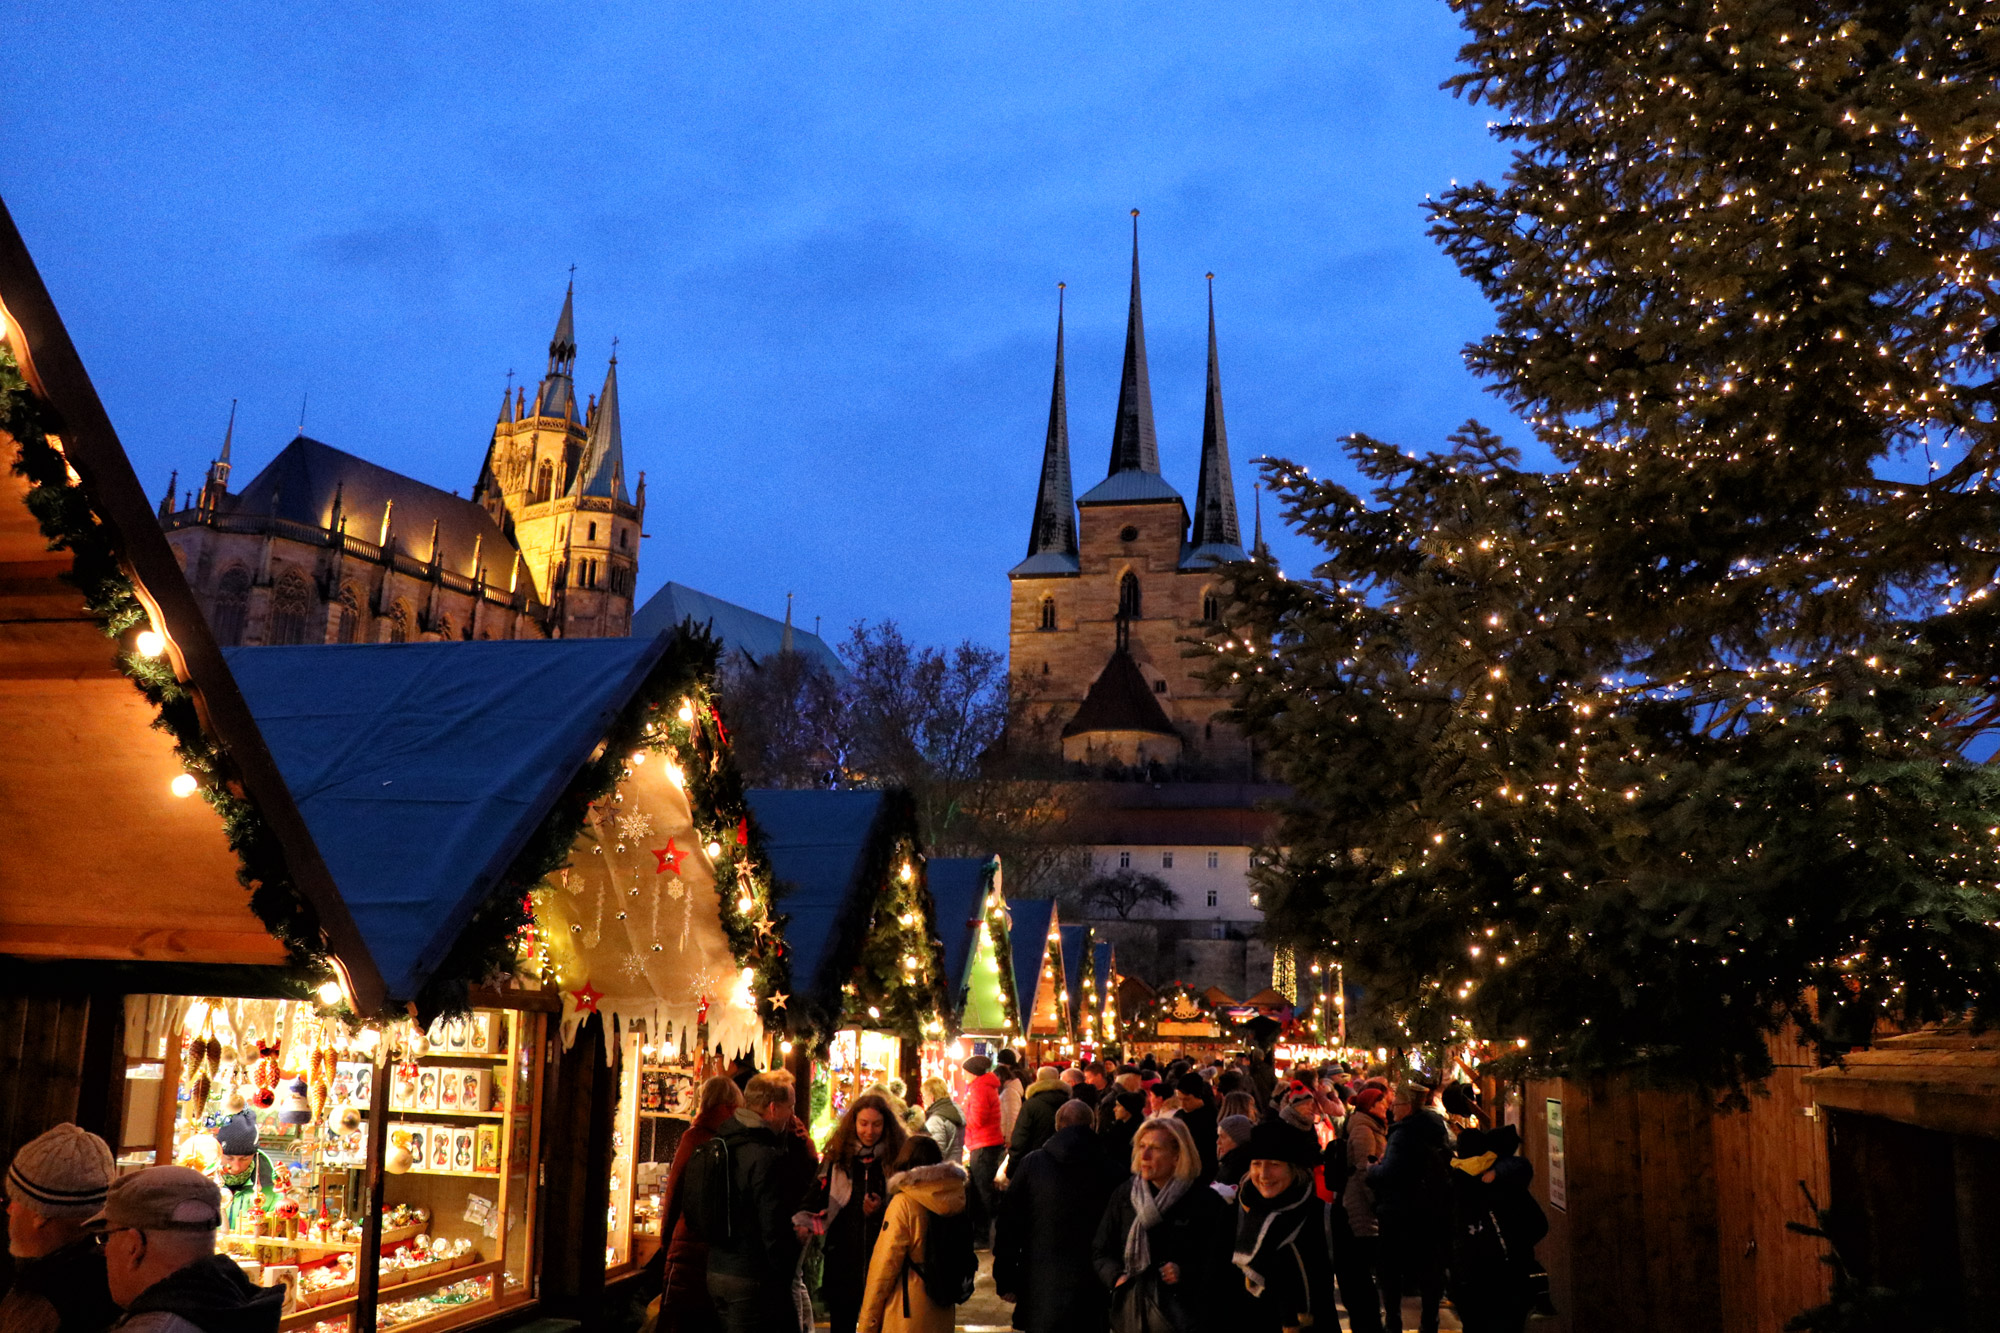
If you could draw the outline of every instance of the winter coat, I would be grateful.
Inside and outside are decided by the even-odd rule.
[[[184,1267],[155,1283],[132,1301],[123,1320],[112,1327],[123,1333],[276,1333],[286,1293],[282,1287],[264,1288],[251,1284],[239,1266],[226,1256],[212,1255]]]
[[[969,1176],[961,1166],[945,1163],[903,1171],[888,1181],[890,1196],[869,1267],[857,1333],[952,1333],[956,1307],[934,1305],[920,1275],[908,1266],[923,1263],[927,1233],[933,1216],[952,1216],[965,1210]]]
[[[1177,1115],[1191,1135],[1202,1160],[1202,1179],[1205,1184],[1216,1179],[1218,1119],[1214,1102],[1205,1101],[1195,1110],[1180,1109]]]
[[[861,1303],[876,1244],[886,1217],[887,1187],[886,1160],[854,1152],[844,1159],[823,1161],[819,1179],[807,1199],[807,1211],[825,1211],[825,1226],[820,1291],[828,1305],[836,1309],[854,1309]],[[870,1193],[883,1196],[885,1207],[869,1215],[863,1202]]]
[[[998,1077],[990,1071],[973,1079],[965,1090],[963,1146],[968,1153],[984,1148],[1004,1146],[1005,1140],[1002,1127]]]
[[[1215,1314],[1238,1284],[1230,1258],[1233,1242],[1233,1217],[1230,1204],[1209,1188],[1195,1182],[1147,1234],[1153,1272],[1169,1262],[1179,1266],[1179,1281],[1174,1284],[1159,1283],[1158,1289],[1166,1315],[1178,1333],[1213,1333]],[[1135,1219],[1128,1180],[1113,1189],[1097,1230],[1092,1250],[1095,1269],[1104,1288],[1113,1294],[1123,1273],[1126,1237]]]
[[[1016,1297],[1013,1327],[1032,1333],[1102,1333],[1109,1298],[1093,1269],[1092,1245],[1110,1193],[1125,1183],[1124,1160],[1110,1161],[1100,1138],[1086,1125],[1059,1129],[1041,1149],[1027,1156],[1012,1175],[1000,1213],[994,1248],[993,1275],[997,1292]]]
[[[921,1129],[938,1143],[946,1163],[958,1164],[962,1162],[962,1155],[965,1123],[961,1110],[946,1096],[933,1102],[925,1111]]]
[[[763,1281],[789,1281],[798,1261],[799,1245],[792,1223],[794,1185],[791,1147],[753,1111],[740,1107],[721,1127],[716,1135],[730,1143],[732,1235],[728,1241],[711,1243],[707,1259],[707,1271]]]
[[[1248,1318],[1248,1328],[1256,1333],[1279,1333],[1286,1329],[1318,1325],[1337,1329],[1334,1268],[1329,1231],[1331,1209],[1320,1200],[1311,1177],[1301,1173],[1291,1189],[1276,1200],[1267,1200],[1246,1180],[1238,1194],[1233,1215],[1236,1224],[1235,1257],[1248,1262],[1232,1264],[1242,1278],[1242,1297],[1233,1310]],[[1260,1291],[1250,1291],[1252,1271],[1263,1285]]]
[[[1379,1221],[1369,1177],[1371,1168],[1382,1160],[1387,1148],[1387,1131],[1383,1121],[1371,1112],[1356,1109],[1346,1120],[1343,1131],[1350,1172],[1341,1198],[1352,1235],[1359,1239],[1379,1235]]]
[[[707,1291],[708,1244],[695,1236],[690,1220],[683,1211],[680,1188],[687,1165],[695,1150],[716,1137],[716,1125],[726,1122],[726,1116],[712,1124],[700,1116],[691,1123],[676,1145],[665,1189],[661,1231],[666,1240],[655,1262],[662,1266],[660,1277],[662,1322],[670,1324],[693,1315],[707,1314],[714,1308]]]
[[[1106,1158],[1129,1173],[1131,1168],[1132,1144],[1138,1128],[1143,1122],[1143,1118],[1117,1119],[1115,1102],[1107,1101],[1099,1109],[1099,1130]]]
[[[1215,1183],[1233,1188],[1241,1184],[1252,1160],[1248,1145],[1240,1145],[1218,1157],[1214,1179]]]
[[[1041,1147],[1054,1133],[1055,1113],[1070,1099],[1069,1086],[1058,1079],[1039,1080],[1030,1086],[1011,1133],[1008,1146],[1012,1161],[1018,1164],[1031,1152]]]
[[[103,1251],[94,1237],[85,1237],[40,1258],[14,1258],[15,1274],[12,1285],[0,1299],[0,1329],[10,1333],[103,1333],[122,1313],[109,1296]]]
[[[1018,1076],[1007,1080],[999,1088],[1000,1121],[1003,1144],[1009,1142],[1019,1114],[1025,1099],[1025,1092],[1022,1081]]]
[[[1366,1172],[1374,1196],[1376,1217],[1403,1236],[1432,1238],[1442,1241],[1449,1231],[1453,1206],[1450,1178],[1451,1134],[1443,1118],[1426,1110],[1417,1110],[1391,1124],[1382,1160]]]

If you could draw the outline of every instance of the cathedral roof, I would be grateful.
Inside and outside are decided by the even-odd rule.
[[[786,626],[779,620],[681,584],[668,581],[633,614],[631,634],[646,637],[691,619],[698,624],[706,624],[722,643],[725,653],[740,652],[753,664],[782,651]],[[818,663],[837,679],[845,679],[848,670],[831,648],[817,635],[794,627],[791,631],[794,651]]]
[[[1074,717],[1061,731],[1064,738],[1090,732],[1127,731],[1179,736],[1129,652],[1121,648],[1113,652],[1103,670],[1092,685]]]
[[[581,497],[609,498],[620,504],[630,504],[624,480],[622,445],[615,355],[608,368],[602,395],[593,421],[575,486],[575,494]]]
[[[1167,501],[1184,503],[1182,495],[1158,473],[1130,470],[1113,474],[1084,494],[1077,502],[1082,505]]]
[[[1009,577],[1048,576],[1076,575],[1081,567],[1078,558],[1075,554],[1050,552],[1031,555],[1009,570]]]
[[[413,479],[301,434],[289,443],[238,493],[221,498],[220,513],[271,516],[320,530],[334,526],[336,497],[350,536],[372,543],[379,539],[385,507],[389,505],[395,550],[415,560],[431,562],[430,536],[435,526],[443,569],[470,578],[477,573],[472,560],[476,543],[490,584],[506,580],[515,549],[488,511],[477,503]]]

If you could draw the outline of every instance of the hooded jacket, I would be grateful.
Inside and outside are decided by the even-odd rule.
[[[732,1236],[725,1242],[711,1242],[707,1261],[708,1271],[764,1281],[783,1274],[787,1279],[796,1266],[799,1246],[791,1221],[794,1204],[789,1152],[784,1140],[748,1107],[738,1109],[719,1129],[715,1138],[727,1140],[731,1165]]]
[[[1397,1120],[1390,1128],[1382,1160],[1367,1171],[1377,1217],[1401,1229],[1405,1233],[1446,1233],[1449,1229],[1453,1205],[1450,1179],[1451,1133],[1443,1118],[1427,1110],[1419,1109]]]
[[[121,1333],[276,1333],[286,1292],[281,1288],[261,1288],[251,1284],[235,1261],[221,1255],[212,1255],[180,1269],[141,1293],[127,1308],[127,1316],[114,1327]]]
[[[1055,1114],[1070,1097],[1070,1087],[1059,1079],[1042,1079],[1029,1086],[1020,1112],[1016,1118],[1008,1147],[1012,1159],[1017,1165],[1031,1152],[1043,1146],[1055,1131]]]
[[[1015,1297],[1014,1326],[1029,1333],[1055,1333],[1081,1327],[1102,1328],[1109,1297],[1093,1270],[1092,1245],[1110,1193],[1127,1179],[1124,1159],[1111,1160],[1100,1137],[1087,1124],[1058,1129],[1045,1145],[1019,1164],[1003,1197],[994,1247],[993,1274],[997,1292]]]
[[[989,1070],[971,1080],[965,1093],[963,1146],[969,1152],[987,1148],[1004,1146],[999,1097],[999,1077]]]
[[[961,1166],[947,1163],[914,1168],[889,1178],[890,1197],[870,1264],[858,1325],[859,1333],[952,1333],[956,1308],[933,1304],[921,1276],[907,1265],[923,1263],[926,1239],[932,1217],[959,1214],[966,1206],[968,1175]],[[909,1314],[904,1315],[906,1293]]]
[[[938,1143],[946,1163],[960,1164],[963,1155],[965,1123],[962,1111],[947,1097],[941,1097],[929,1105],[924,1114],[921,1129]]]

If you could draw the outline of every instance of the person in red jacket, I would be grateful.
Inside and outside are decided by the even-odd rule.
[[[669,1171],[662,1222],[663,1244],[644,1274],[643,1287],[658,1290],[661,1297],[660,1327],[697,1333],[722,1327],[706,1287],[708,1245],[695,1237],[683,1211],[679,1186],[694,1150],[715,1137],[720,1126],[731,1118],[744,1099],[738,1086],[728,1075],[709,1078],[700,1089],[697,1114],[680,1139]]]
[[[1000,1196],[995,1181],[1005,1150],[999,1099],[999,1080],[987,1055],[976,1054],[963,1061],[962,1070],[972,1078],[964,1093],[964,1145],[973,1188],[969,1203],[976,1243],[983,1248],[990,1244],[991,1227],[999,1212]]]

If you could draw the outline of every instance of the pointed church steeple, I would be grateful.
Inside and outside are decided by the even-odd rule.
[[[224,438],[218,455],[211,463],[202,491],[202,504],[205,509],[214,509],[220,498],[226,495],[232,466],[231,459],[234,417],[237,409],[237,400],[233,399]]]
[[[538,416],[572,419],[576,417],[572,376],[576,350],[573,325],[573,269],[572,277],[549,348],[548,368],[539,390],[535,411]]]
[[[624,484],[621,430],[617,386],[617,360],[614,341],[614,350],[608,366],[601,399],[597,402],[575,492],[579,496],[594,496],[610,498],[622,504],[630,502]]]
[[[1251,552],[1253,557],[1261,559],[1268,555],[1268,549],[1265,544],[1261,519],[1261,484],[1253,487],[1255,505],[1253,542]]]
[[[1243,550],[1225,429],[1213,297],[1213,276],[1210,272],[1207,382],[1204,428],[1198,486],[1187,562],[1247,559]]]
[[[1137,224],[1139,209],[1132,209],[1133,227],[1132,272],[1124,362],[1108,476],[1131,470],[1158,475],[1160,470],[1143,326]]]
[[[1050,407],[1041,474],[1026,560],[1018,572],[1076,572],[1078,547],[1075,506],[1073,496],[1067,422],[1064,335],[1064,283],[1059,283],[1059,308],[1057,338]],[[1025,567],[1031,564],[1039,567],[1031,571]]]

